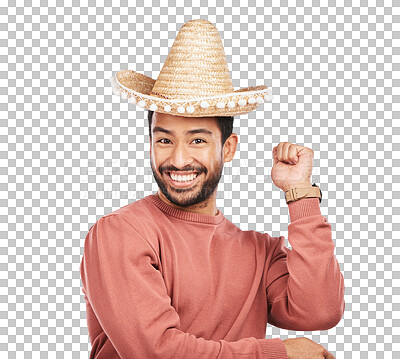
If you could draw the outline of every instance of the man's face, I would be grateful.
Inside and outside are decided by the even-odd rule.
[[[161,191],[170,202],[182,207],[187,207],[202,202],[211,196],[215,191],[222,174],[224,162],[221,143],[221,134],[215,118],[195,118],[178,116],[154,112],[151,127],[152,137],[150,153],[151,157],[151,166],[154,177]],[[184,177],[174,177],[179,175],[186,176],[186,182]],[[197,176],[192,180],[193,175]]]

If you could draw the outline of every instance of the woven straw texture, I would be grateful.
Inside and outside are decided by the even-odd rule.
[[[210,21],[199,19],[186,22],[180,29],[157,79],[157,80],[131,70],[122,70],[110,79],[114,89],[115,94],[143,108],[159,112],[191,117],[232,116],[247,113],[252,111],[265,101],[271,100],[272,93],[263,85],[234,90],[221,38],[217,29]]]
[[[183,25],[176,38],[152,91],[152,95],[162,94],[168,98],[183,99],[206,97],[234,92],[231,78],[221,38],[218,31],[210,22],[203,20],[190,21]]]

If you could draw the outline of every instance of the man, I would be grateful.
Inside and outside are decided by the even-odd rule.
[[[265,233],[241,230],[226,218],[216,205],[217,186],[225,163],[234,158],[239,137],[232,132],[234,115],[250,112],[259,105],[266,92],[264,86],[236,91],[225,81],[229,76],[218,31],[206,20],[191,20],[181,28],[157,81],[132,71],[120,71],[113,80],[114,92],[148,110],[151,168],[159,188],[158,192],[131,203],[99,219],[89,230],[81,263],[81,276],[86,303],[89,334],[92,347],[90,358],[287,358],[334,358],[324,347],[306,338],[286,339],[265,339],[266,323],[285,329],[306,331],[331,329],[340,321],[344,310],[344,281],[334,253],[330,224],[321,214],[319,205],[320,191],[311,182],[313,150],[283,141],[273,148],[272,182],[286,193],[291,223],[288,227],[288,237],[293,249],[284,247],[284,236],[272,237]]]

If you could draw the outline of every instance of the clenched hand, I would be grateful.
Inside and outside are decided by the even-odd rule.
[[[306,188],[312,186],[310,179],[312,173],[314,152],[312,149],[299,145],[286,142],[280,142],[277,146],[273,148],[273,167],[271,173],[271,178],[274,184],[285,192],[291,188]]]

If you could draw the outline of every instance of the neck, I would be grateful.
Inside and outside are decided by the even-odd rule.
[[[182,207],[173,203],[167,199],[163,193],[159,189],[157,193],[158,196],[162,201],[175,208],[183,211],[201,214],[213,215],[217,215],[218,214],[218,210],[216,204],[216,192],[215,192],[208,198],[204,201],[200,203],[187,207]]]

